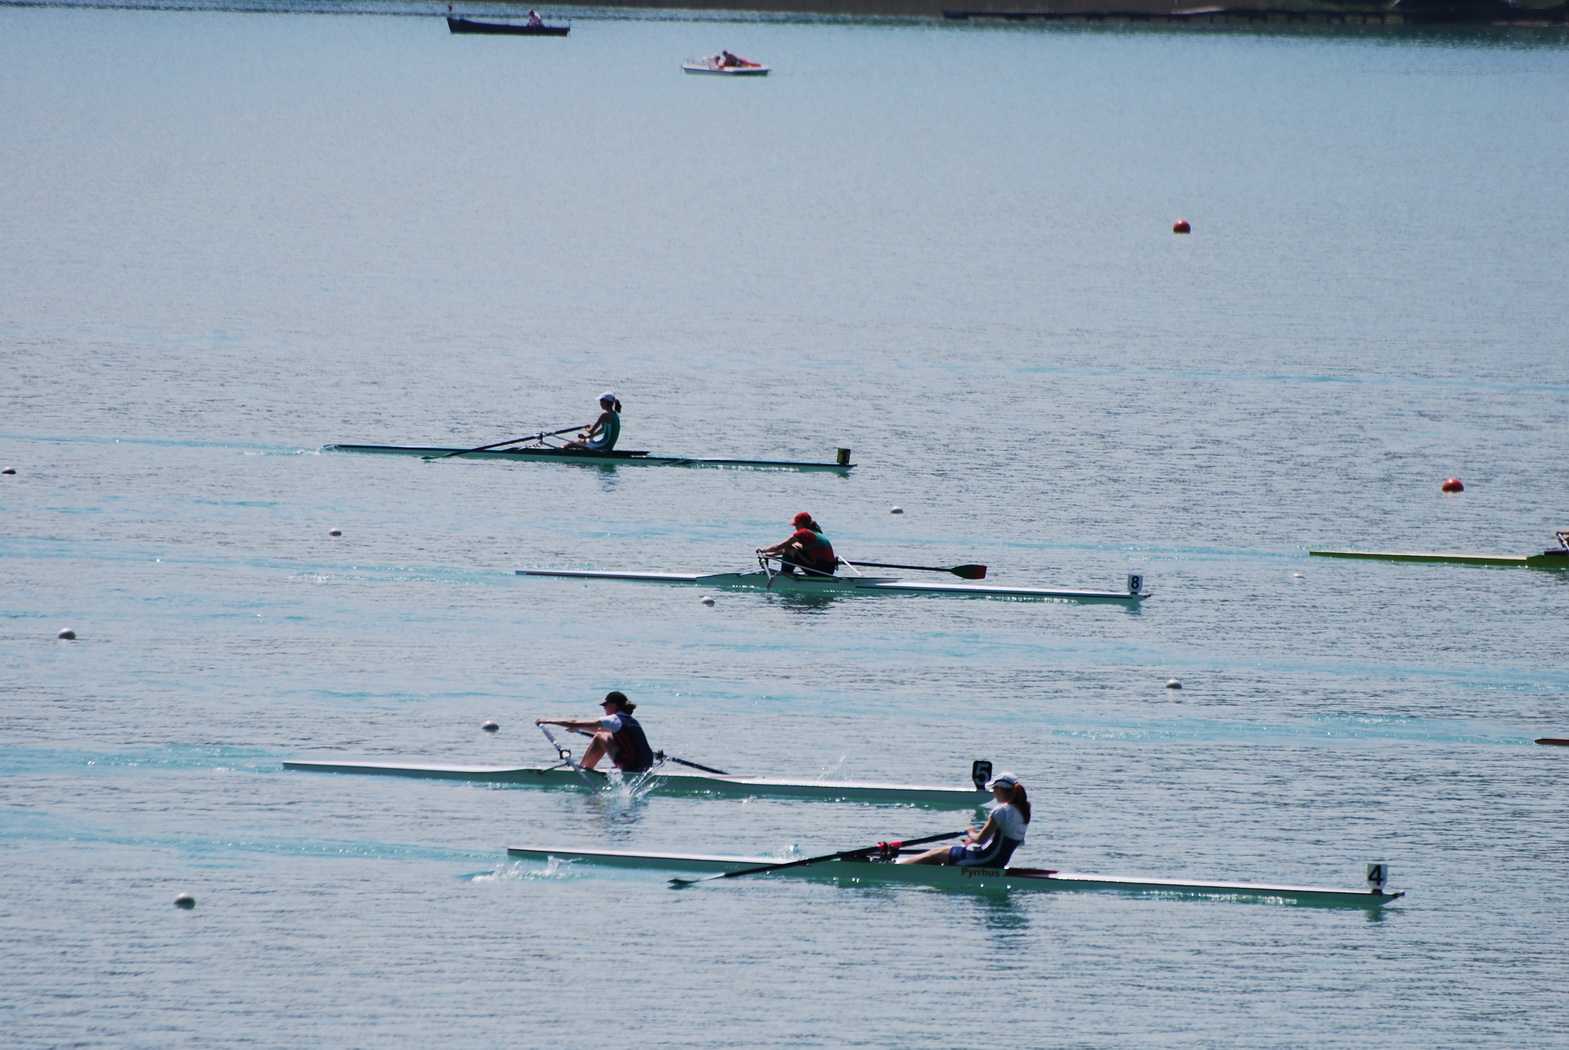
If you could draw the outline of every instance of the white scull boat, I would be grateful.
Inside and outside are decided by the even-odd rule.
[[[682,64],[683,70],[689,74],[711,74],[733,76],[766,76],[770,70],[764,65],[737,58],[735,63],[727,63],[722,53],[699,59],[687,59]]]
[[[1131,574],[1127,577],[1128,588],[1125,592],[1006,587],[972,584],[931,583],[893,578],[857,576],[798,576],[766,571],[710,574],[690,574],[584,570],[515,569],[516,575],[529,576],[697,585],[719,589],[743,589],[766,590],[776,593],[830,595],[860,593],[889,594],[919,594],[1081,602],[1112,603],[1136,606],[1148,596],[1141,575]]]
[[[759,875],[801,877],[835,882],[843,885],[914,884],[942,889],[975,892],[1002,892],[1018,890],[1086,890],[1122,892],[1148,897],[1193,897],[1316,906],[1380,906],[1403,896],[1403,891],[1388,892],[1383,889],[1388,867],[1382,864],[1369,865],[1369,888],[1362,890],[1307,886],[1097,875],[1032,868],[993,868],[895,864],[886,859],[869,859],[876,851],[869,848],[866,857],[833,859],[766,872]],[[552,860],[627,868],[722,873],[783,863],[773,858],[678,853],[528,846],[507,848],[508,857],[519,860],[548,862]]]
[[[638,789],[646,782],[653,792],[661,794],[791,798],[973,808],[991,799],[991,793],[975,786],[904,785],[853,781],[804,780],[696,773],[666,773],[658,766],[649,774],[628,774],[623,780]],[[558,765],[549,768],[408,762],[291,760],[283,763],[285,769],[305,771],[396,776],[584,790],[583,774],[608,790],[615,786],[606,773]]]

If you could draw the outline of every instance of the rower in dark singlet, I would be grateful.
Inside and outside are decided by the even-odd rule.
[[[579,764],[586,769],[594,769],[601,759],[608,755],[616,767],[624,773],[639,773],[647,771],[654,765],[655,755],[641,726],[632,715],[636,705],[620,691],[611,691],[600,704],[605,710],[604,716],[597,719],[536,719],[535,725],[556,725],[567,729],[593,733],[593,739]]]
[[[796,531],[787,539],[771,547],[758,549],[757,553],[764,556],[779,556],[785,572],[793,572],[797,569],[803,570],[806,576],[831,576],[835,573],[838,563],[832,544],[809,513],[802,512],[795,515],[793,521]]]

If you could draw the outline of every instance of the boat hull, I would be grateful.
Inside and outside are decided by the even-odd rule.
[[[537,36],[556,36],[563,37],[569,34],[570,26],[525,25],[502,23],[486,23],[448,16],[447,21],[450,33],[455,34]]]
[[[561,449],[525,449],[466,452],[461,459],[498,459],[516,462],[570,463],[603,467],[630,465],[676,466],[807,471],[825,471],[848,474],[856,465],[805,461],[787,461],[650,456],[647,452],[630,450],[605,452]],[[349,444],[332,444],[324,447],[323,451],[405,455],[411,455],[434,459],[466,451],[459,448]]]
[[[930,865],[903,865],[880,861],[840,859],[781,869],[756,876],[806,878],[852,885],[911,884],[946,890],[975,892],[1044,891],[1104,891],[1159,898],[1204,898],[1315,906],[1378,907],[1404,895],[1400,893],[1305,886],[1094,875],[1033,868],[964,868]],[[715,874],[780,863],[777,858],[527,846],[507,848],[509,858],[522,861],[569,861],[601,866]]]
[[[1148,596],[1147,592],[1113,592],[991,586],[974,584],[929,583],[888,578],[847,576],[823,577],[801,577],[759,572],[709,574],[642,573],[587,570],[515,569],[516,575],[697,585],[719,589],[768,590],[774,593],[835,595],[861,593],[882,594],[923,594],[1137,605]]]
[[[787,779],[658,772],[647,778],[652,793],[674,795],[703,795],[741,798],[766,797],[974,808],[991,799],[991,793],[968,786],[960,787],[884,784],[848,781],[792,781]],[[364,775],[378,775],[585,790],[583,779],[570,769],[482,765],[398,762],[291,760],[282,764],[288,770]],[[602,772],[586,771],[591,780],[607,787],[612,783]],[[645,778],[631,775],[624,782],[640,784]]]
[[[766,76],[769,72],[769,67],[758,65],[754,66],[728,67],[721,68],[698,62],[687,62],[682,65],[683,71],[689,74],[732,76]]]
[[[1569,570],[1569,549],[1544,550],[1541,554],[1521,556],[1450,553],[1388,552],[1351,550],[1310,550],[1310,556],[1371,560],[1495,566]]]

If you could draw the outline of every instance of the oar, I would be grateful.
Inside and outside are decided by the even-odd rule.
[[[582,426],[572,426],[558,430],[504,441],[468,449],[450,452],[442,455],[431,457],[424,457],[431,461],[465,455],[472,453],[530,441],[536,441],[546,437],[557,436],[582,429]]]
[[[668,755],[662,751],[656,751],[654,755],[655,761],[669,761],[710,773],[723,776],[731,776],[727,772],[676,757]],[[573,729],[571,732],[587,736],[594,735],[586,730]]]
[[[663,761],[671,761],[685,766],[721,776],[731,776],[727,772],[672,756],[668,756],[663,751],[655,752],[655,759]]]
[[[542,731],[562,762],[574,770],[589,790],[595,794],[601,789],[590,780],[585,769],[572,759],[570,750],[563,748],[545,725],[537,724]]]
[[[941,567],[855,561],[844,561],[843,564],[866,567],[889,568],[924,571],[947,572],[964,579],[977,580],[986,578],[987,566],[974,564],[949,567]]]
[[[957,831],[938,834],[910,840],[883,842],[873,845],[800,860],[785,862],[726,872],[692,879],[674,878],[669,881],[672,886],[682,887],[709,881],[769,872],[848,858],[875,852],[895,852],[904,846],[917,845],[962,836],[966,831]]]

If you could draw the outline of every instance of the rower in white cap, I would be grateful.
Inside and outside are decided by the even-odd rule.
[[[1031,814],[1031,807],[1024,787],[1013,774],[1005,772],[997,775],[986,786],[993,791],[997,804],[982,829],[969,828],[963,845],[937,848],[899,861],[903,863],[1003,868],[1013,853],[1024,841]]]
[[[599,398],[601,413],[596,421],[584,428],[584,432],[578,435],[578,439],[566,442],[566,448],[605,452],[612,451],[619,437],[621,404],[613,391],[606,391]]]

